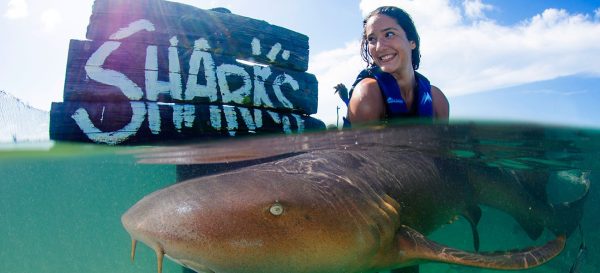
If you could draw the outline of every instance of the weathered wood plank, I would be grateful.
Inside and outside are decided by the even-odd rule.
[[[94,41],[84,41],[72,40],[70,44],[64,92],[64,101],[102,101],[109,102],[120,101],[124,99],[169,102],[206,103],[219,103],[262,108],[308,114],[316,114],[318,103],[318,84],[315,75],[281,68],[238,63],[234,57],[207,52],[201,49],[203,41],[199,41],[194,49],[178,46],[155,46],[140,42]]]
[[[173,37],[177,37],[184,46],[192,46],[195,40],[202,38],[207,40],[211,51],[222,54],[231,55],[237,58],[285,67],[301,71],[306,71],[308,67],[308,56],[309,48],[307,36],[263,21],[242,16],[200,9],[192,6],[160,0],[139,0],[135,1],[121,0],[95,0],[93,10],[86,36],[89,40],[137,40],[158,45],[169,45],[169,40]]]
[[[135,101],[126,101],[119,103],[94,103],[76,102],[52,103],[50,122],[50,138],[54,140],[91,142],[115,145],[120,144],[143,144],[168,141],[210,138],[260,133],[295,133],[307,130],[324,129],[324,125],[321,121],[304,115],[279,113],[272,111],[223,105],[191,104],[169,104]]]

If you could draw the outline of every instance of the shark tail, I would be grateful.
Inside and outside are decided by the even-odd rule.
[[[562,172],[565,178],[561,179],[563,183],[570,183],[575,184],[583,190],[577,199],[571,201],[552,204],[546,197],[542,201],[549,206],[550,217],[547,217],[544,221],[544,226],[545,226],[556,235],[563,235],[570,236],[577,228],[580,224],[583,214],[583,209],[589,193],[589,189],[591,184],[589,178],[589,172],[588,172],[578,170],[560,171],[559,176]]]
[[[552,172],[548,171],[531,172],[527,171],[514,171],[481,166],[472,170],[470,176],[478,194],[478,199],[481,204],[487,205],[504,211],[513,217],[533,240],[538,239],[546,227],[556,235],[569,235],[576,229],[580,222],[583,214],[583,208],[588,195],[590,182],[588,176],[588,172],[580,171],[569,171],[571,178],[564,182],[573,183],[583,187],[583,193],[574,201],[552,204],[547,195],[547,185]]]
[[[588,188],[583,196],[577,200],[570,202],[566,202],[558,204],[551,205],[553,210],[554,214],[549,224],[548,223],[548,228],[555,234],[563,234],[569,236],[577,229],[583,216],[583,210],[586,199],[589,192]]]

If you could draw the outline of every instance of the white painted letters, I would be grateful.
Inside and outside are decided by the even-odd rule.
[[[82,131],[90,139],[95,142],[111,144],[117,144],[126,140],[130,137],[136,134],[145,118],[146,112],[146,108],[142,102],[134,102],[143,98],[143,93],[140,87],[123,74],[117,71],[103,68],[104,63],[110,54],[120,47],[121,43],[114,41],[107,41],[94,52],[88,60],[85,67],[86,73],[90,79],[119,88],[124,95],[131,100],[132,116],[129,124],[118,130],[113,132],[104,132],[97,128],[89,118],[89,113],[84,108],[80,108],[71,116]],[[110,39],[118,40],[126,38],[140,31],[154,31],[154,27],[148,20],[139,20],[130,24],[128,27],[121,29],[114,34],[110,36]]]
[[[287,134],[288,134],[292,133],[291,129],[291,125],[288,117],[286,116],[281,117],[278,113],[270,111],[267,111],[268,113],[271,117],[274,122],[278,124],[282,124],[283,128],[283,131]]]
[[[295,119],[296,120],[297,128],[297,132],[299,133],[303,133],[304,131],[305,126],[304,121],[299,115],[295,114],[291,114]]]
[[[196,110],[194,105],[187,104],[183,105],[175,104],[173,106],[173,121],[174,125],[178,132],[182,132],[181,131],[184,126],[188,128],[192,128],[196,117],[195,114],[195,110]]]
[[[262,110],[228,105],[208,105],[210,121],[196,121],[197,106],[191,104],[157,103],[161,95],[169,95],[173,100],[192,101],[198,98],[207,98],[210,103],[249,105],[261,108],[271,108],[284,107],[290,109],[296,109],[284,94],[281,87],[288,84],[294,92],[300,89],[299,83],[292,76],[285,74],[274,75],[271,67],[258,65],[244,66],[226,63],[216,65],[207,40],[203,38],[196,40],[189,59],[189,68],[187,82],[183,86],[178,37],[174,36],[169,40],[168,55],[169,81],[159,81],[159,50],[166,50],[156,45],[147,45],[144,68],[145,91],[122,72],[104,68],[107,58],[123,44],[119,41],[142,31],[155,31],[154,25],[148,20],[142,19],[134,22],[114,33],[90,56],[85,65],[86,74],[91,80],[118,88],[130,102],[132,113],[130,122],[120,129],[112,132],[103,132],[92,121],[88,112],[82,108],[77,109],[71,117],[87,137],[96,143],[119,144],[137,134],[147,117],[149,134],[160,135],[164,126],[161,120],[161,107],[171,106],[173,110],[172,115],[174,129],[179,133],[188,128],[194,128],[195,124],[209,122],[209,126],[218,131],[225,129],[232,137],[243,127],[242,122],[250,133],[254,133],[257,129],[262,128],[264,119]],[[292,133],[292,118],[299,132],[304,131],[304,122],[301,116],[295,114],[283,115],[268,110],[266,117],[282,127],[285,133]],[[279,54],[286,60],[290,57],[290,51],[282,49],[281,43],[276,43],[265,56],[273,63]],[[255,37],[250,44],[253,55],[262,55],[261,42]],[[274,98],[269,98],[266,82],[272,82]],[[147,102],[141,102],[144,97],[144,91]],[[227,128],[223,128],[223,117]]]
[[[147,103],[147,106],[149,127],[152,134],[156,135],[160,134],[161,130],[161,121],[160,112],[159,108],[158,103]]]
[[[239,104],[243,103],[250,97],[250,93],[252,88],[252,83],[249,74],[241,67],[236,65],[228,64],[221,64],[217,69],[217,77],[222,97],[222,102],[226,104],[231,102]],[[231,90],[229,84],[228,77],[233,77],[241,77],[243,81],[243,85],[236,90]]]
[[[247,127],[249,132],[255,133],[257,127],[253,117],[252,114],[249,109],[242,107],[238,107],[238,109]],[[261,115],[260,111],[256,114]],[[262,123],[261,126],[259,127],[262,127]]]
[[[264,106],[268,107],[273,108],[274,106],[267,94],[265,86],[265,82],[269,77],[271,75],[271,71],[270,67],[254,66],[254,98],[253,105],[257,107]]]
[[[236,132],[237,131],[239,127],[237,117],[234,106],[227,105],[223,105],[223,108],[226,120],[227,125],[227,129],[230,135],[231,136],[235,136]]]
[[[144,30],[150,32],[155,31],[155,27],[153,23],[152,23],[148,20],[144,19],[140,19],[131,23],[126,27],[120,29],[109,37],[109,39],[114,40],[121,40],[129,37],[139,32]]]
[[[140,87],[138,86],[126,76],[122,73],[114,70],[106,69],[102,67],[110,54],[120,47],[121,43],[114,41],[107,41],[96,50],[90,57],[86,63],[85,69],[88,76],[91,79],[101,83],[114,86],[119,88],[125,96],[131,100],[139,100],[143,97],[143,93]],[[153,24],[149,20],[142,19],[133,22],[128,26],[119,30],[109,37],[113,40],[120,40],[131,36],[140,31],[154,31],[155,29]]]
[[[268,59],[272,62],[274,62],[276,58],[280,51],[281,51],[282,47],[280,43],[276,43],[272,48],[268,54],[266,55]]]
[[[255,55],[261,55],[261,43],[259,39],[255,38],[254,37],[251,43],[252,49],[252,54]]]
[[[212,55],[207,51],[210,47],[205,39],[197,39],[194,44],[194,49],[190,59],[190,66],[185,98],[187,100],[192,100],[197,97],[207,97],[211,103],[217,101],[217,84],[215,64]],[[204,75],[206,81],[206,85],[198,85],[198,75],[201,63],[203,63]]]
[[[222,122],[221,115],[222,111],[221,110],[218,106],[214,105],[212,105],[209,107],[210,115],[210,119],[211,125],[215,130],[220,131],[222,127],[221,127]]]
[[[87,136],[91,140],[95,142],[109,144],[113,145],[121,143],[137,133],[145,119],[146,113],[146,108],[143,102],[136,102],[132,101],[130,102],[133,114],[130,122],[122,128],[113,132],[103,132],[95,126],[91,120],[87,111],[82,108],[76,110],[72,117],[80,128]]]
[[[112,52],[119,48],[121,42],[107,41],[94,52],[88,60],[85,67],[85,71],[89,78],[98,82],[119,88],[126,97],[131,100],[140,100],[143,95],[142,89],[122,73],[114,70],[106,69],[102,67],[105,61]]]
[[[292,77],[291,76],[286,74],[282,74],[277,77],[274,82],[273,86],[274,92],[276,96],[279,100],[286,108],[293,109],[294,105],[284,96],[282,92],[281,87],[283,84],[289,84],[292,88],[295,91],[299,90],[299,85],[297,81]]]
[[[173,99],[182,100],[182,84],[179,58],[177,49],[178,41],[176,37],[171,37],[170,42],[171,46],[168,49],[169,75],[169,82],[158,81],[158,57],[157,46],[148,46],[146,52],[145,76],[146,90],[146,96],[149,101],[157,101],[159,94],[164,93],[169,94]]]

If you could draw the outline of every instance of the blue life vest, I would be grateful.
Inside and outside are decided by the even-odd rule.
[[[375,66],[361,71],[351,88],[349,95],[350,99],[356,85],[365,78],[372,78],[376,79],[386,106],[386,118],[409,117],[428,117],[433,118],[433,105],[431,93],[431,86],[429,81],[427,78],[415,71],[415,79],[417,83],[417,87],[415,93],[415,99],[413,104],[412,111],[408,110],[406,103],[401,96],[401,92],[396,80],[391,74],[381,71],[379,67]]]

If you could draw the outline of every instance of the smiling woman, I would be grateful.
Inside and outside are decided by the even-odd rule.
[[[439,88],[430,85],[427,79],[415,71],[419,68],[420,56],[420,40],[413,21],[405,11],[397,7],[385,6],[376,9],[367,16],[363,23],[364,28],[363,37],[361,45],[363,58],[367,63],[369,67],[359,75],[350,94],[351,98],[348,107],[348,117],[350,122],[361,123],[399,117],[416,117],[449,118],[449,106],[446,98]]]

